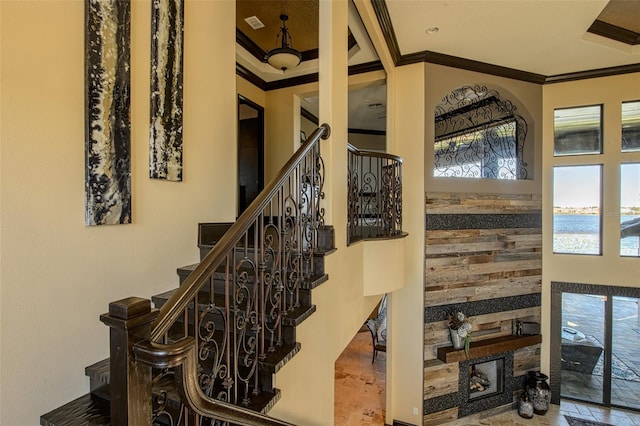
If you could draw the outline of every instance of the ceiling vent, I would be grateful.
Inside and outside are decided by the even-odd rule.
[[[265,25],[261,22],[257,16],[252,16],[244,19],[244,20],[252,29],[256,30],[265,27]]]

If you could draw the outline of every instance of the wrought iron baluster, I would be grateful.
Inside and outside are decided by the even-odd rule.
[[[300,283],[304,276],[313,274],[313,255],[318,241],[317,230],[323,220],[324,211],[321,207],[324,166],[320,156],[319,141],[328,137],[330,128],[324,124],[307,141],[274,180],[205,257],[160,311],[151,331],[150,342],[142,342],[139,349],[149,365],[167,365],[155,358],[163,353],[161,349],[155,350],[155,344],[183,346],[196,354],[187,365],[195,374],[197,385],[207,398],[249,406],[253,396],[261,391],[258,363],[283,343],[282,317],[287,311],[300,305]],[[170,424],[221,425],[226,423],[201,415],[203,409],[182,408],[165,415],[163,405],[155,401],[154,418],[171,416]],[[253,415],[248,410],[239,410],[233,414],[245,419]],[[201,403],[194,406],[207,406],[206,397]],[[215,412],[216,408],[207,407],[205,412]],[[173,374],[173,369],[168,369],[165,374]],[[272,424],[286,424],[275,420]],[[224,269],[224,277],[219,276]]]
[[[402,183],[401,166],[402,160],[398,157],[384,153],[360,151],[349,145],[348,160],[348,242],[350,243],[367,238],[386,238],[402,234]]]

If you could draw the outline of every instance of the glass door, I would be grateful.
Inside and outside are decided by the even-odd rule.
[[[601,404],[605,402],[604,358],[605,338],[605,296],[588,294],[562,293],[561,365],[561,396]]]
[[[638,396],[640,392],[640,323],[638,298],[614,296],[613,301],[612,324],[612,346],[611,369],[611,404],[640,410],[640,400]]]
[[[631,409],[640,410],[640,320],[640,309],[638,293],[635,289],[625,289],[618,287],[591,286],[589,293],[561,292],[560,387],[560,396],[592,403]]]

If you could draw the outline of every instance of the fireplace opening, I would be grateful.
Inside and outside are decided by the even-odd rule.
[[[469,401],[487,397],[488,396],[502,393],[504,389],[505,376],[504,371],[504,358],[497,359],[469,365]]]

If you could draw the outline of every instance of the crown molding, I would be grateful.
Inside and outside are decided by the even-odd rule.
[[[401,66],[423,62],[441,65],[499,76],[533,83],[542,84],[545,80],[545,76],[538,74],[523,71],[453,56],[429,51],[418,52],[406,55],[401,54],[397,40],[385,0],[370,0],[382,31],[395,66]]]
[[[632,46],[640,44],[640,33],[635,32],[600,20],[595,20],[587,31],[591,33],[621,42]]]
[[[236,28],[236,42],[250,53],[257,59],[261,62],[266,62],[266,52],[261,48],[243,32]]]
[[[555,75],[546,77],[545,84],[559,83],[564,82],[586,79],[596,78],[640,72],[640,63],[632,64],[620,66],[591,70]]]
[[[401,66],[423,62],[430,63],[523,81],[538,84],[545,84],[623,74],[636,72],[640,71],[640,64],[635,64],[549,76],[486,63],[439,53],[430,51],[424,51],[405,55],[401,54],[385,0],[370,0],[389,51],[395,66]],[[591,28],[595,27],[605,34],[588,31],[611,38],[618,37],[627,40],[633,39],[635,44],[640,44],[640,34],[607,24],[601,21],[595,21]],[[628,42],[623,40],[618,41]]]
[[[268,91],[291,87],[310,83],[319,82],[319,73],[310,73],[312,74],[303,75],[286,79],[271,81],[273,82],[267,82],[265,91]]]
[[[236,63],[236,74],[253,84],[262,90],[265,91],[275,90],[288,87],[317,82],[319,81],[319,73],[314,73],[286,79],[267,82],[240,64]],[[380,61],[374,61],[372,62],[355,65],[349,67],[348,74],[353,75],[380,70],[384,69]]]
[[[370,72],[384,70],[384,68],[381,61],[373,61],[371,62],[354,65],[348,67],[348,76],[355,75]]]
[[[317,117],[312,113],[303,107],[301,107],[301,116],[305,118],[310,121],[316,125],[319,125],[319,118]]]
[[[267,63],[266,57],[267,53],[245,34],[243,32],[236,28],[236,42],[254,56],[258,60],[263,63]],[[306,51],[301,52],[302,56],[301,61],[306,61],[311,60],[318,59],[319,51],[318,49],[311,49]]]
[[[383,136],[387,135],[385,130],[374,130],[364,129],[352,128],[348,128],[348,133],[351,134],[376,135],[374,136]]]
[[[318,73],[314,73],[291,78],[269,82],[267,82],[240,64],[236,62],[236,74],[248,81],[263,91],[268,91],[310,83],[319,81],[319,77]]]
[[[315,48],[317,49],[312,49],[305,51],[301,52],[302,56],[301,62],[317,59],[319,58],[319,49]]]
[[[264,91],[268,90],[267,89],[267,83],[262,79],[258,76],[240,64],[236,62],[236,74],[254,85]]]
[[[352,33],[350,29],[349,28],[348,35],[348,44],[347,42],[348,47],[348,51],[349,51],[354,47],[358,45],[357,41]]]
[[[373,8],[379,23],[390,54],[395,65],[398,66],[398,62],[402,55],[401,55],[399,47],[385,0],[371,0],[371,4]]]

